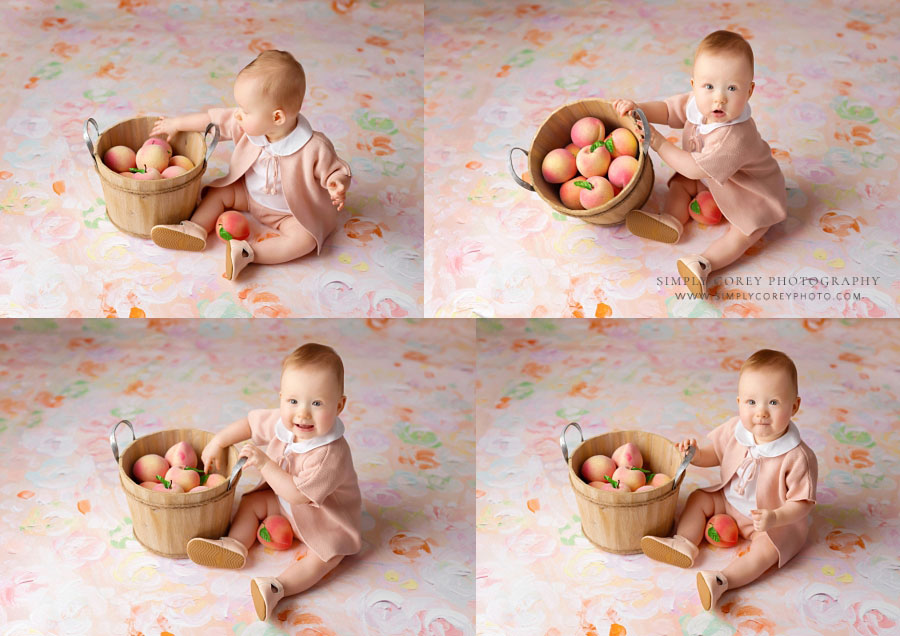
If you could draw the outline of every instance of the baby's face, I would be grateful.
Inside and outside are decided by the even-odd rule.
[[[250,76],[239,76],[235,82],[234,87],[234,96],[239,108],[235,115],[238,122],[247,135],[257,136],[270,134],[277,129],[274,118],[276,109],[273,104],[263,97],[258,84],[261,79]]]
[[[774,369],[746,369],[740,376],[738,401],[740,420],[745,429],[752,433],[757,444],[772,441],[780,437],[787,431],[791,418],[799,408],[800,400],[795,391],[789,375],[786,371]]]
[[[740,116],[753,90],[752,71],[747,60],[742,56],[726,54],[702,53],[695,61],[691,82],[694,97],[700,111],[703,115],[705,123],[723,123],[728,122]]]
[[[318,437],[329,433],[332,429],[336,418],[345,405],[346,399],[342,394],[338,379],[332,371],[324,367],[306,365],[301,367],[289,367],[284,370],[281,381],[280,402],[280,413],[283,425],[293,433],[295,442]]]

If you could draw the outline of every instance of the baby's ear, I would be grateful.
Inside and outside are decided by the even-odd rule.
[[[751,82],[751,85],[750,90],[748,94],[748,100],[750,96],[752,96],[755,85],[755,82]]]

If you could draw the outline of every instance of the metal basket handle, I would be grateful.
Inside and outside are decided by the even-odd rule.
[[[219,127],[214,123],[209,123],[204,132],[204,141],[211,130],[213,130],[214,134],[212,143],[208,146],[207,153],[205,158],[205,162],[208,162],[209,159],[216,147],[220,137]]]
[[[244,465],[247,461],[247,457],[241,457],[235,466],[230,476],[228,481],[228,485],[226,490],[230,490],[236,477],[241,470]]]
[[[127,425],[131,431],[132,437],[132,441],[136,441],[136,438],[133,426],[131,422],[127,420],[120,420],[113,428],[110,434],[110,443],[112,452],[117,463],[119,462],[119,451],[117,441],[115,436],[117,428],[123,423]]]
[[[686,470],[696,452],[697,447],[693,445],[690,445],[681,464],[678,468],[672,481],[672,490],[675,490],[679,482],[678,480]]]
[[[95,165],[96,169],[95,156],[95,147],[88,130],[89,123],[94,126],[98,140],[100,135],[98,124],[94,118],[88,118],[85,122],[83,132],[83,137],[87,148],[91,156],[91,160]]]
[[[568,446],[565,439],[565,435],[568,429],[573,426],[578,430],[580,438],[579,444],[584,442],[583,432],[579,424],[575,422],[568,423],[560,436],[560,445],[562,453],[567,464],[570,456]]]
[[[509,154],[509,170],[513,178],[519,186],[532,192],[535,191],[534,187],[519,177],[514,168],[512,157],[514,151],[518,150],[525,154],[526,158],[528,157],[528,151],[519,147],[511,147]]]
[[[643,111],[638,108],[636,108],[631,112],[636,113],[642,124],[643,140],[641,145],[644,155],[648,154],[650,147],[650,137],[647,133],[650,125]]]

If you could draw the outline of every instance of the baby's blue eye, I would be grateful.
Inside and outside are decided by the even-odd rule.
[[[321,406],[322,404],[323,403],[319,400],[316,400],[312,402],[313,407],[314,406]]]
[[[774,405],[773,406],[778,404],[778,401],[773,399],[774,400],[770,400],[770,405]]]
[[[704,85],[704,88],[712,89],[712,85],[708,83]]]
[[[755,405],[755,401],[756,400],[750,399],[746,402],[750,405]]]
[[[728,90],[733,92],[737,90],[738,89],[734,86],[730,86],[728,89]]]
[[[299,402],[295,399],[289,399],[288,402],[292,405],[297,405],[298,403]]]

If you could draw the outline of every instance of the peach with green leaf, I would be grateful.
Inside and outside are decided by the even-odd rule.
[[[271,515],[264,520],[260,525],[257,532],[257,536],[261,544],[276,550],[284,550],[289,549],[293,541],[293,530],[288,520],[279,515]]]

